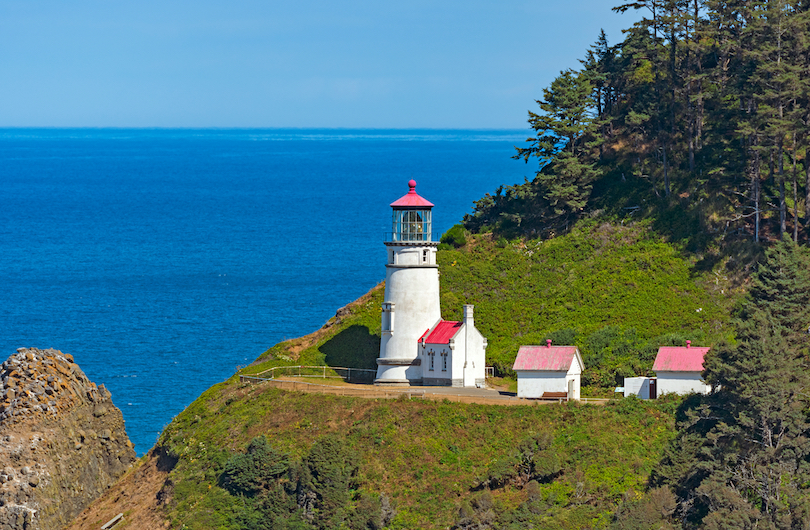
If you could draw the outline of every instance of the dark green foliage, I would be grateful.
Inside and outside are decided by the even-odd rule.
[[[616,514],[610,530],[649,530],[654,528],[658,530],[674,530],[676,526],[672,522],[677,503],[675,497],[667,487],[653,488],[645,494],[636,495],[631,492]]]
[[[664,235],[689,239],[700,251],[742,239],[758,242],[778,237],[807,240],[810,217],[810,137],[807,126],[810,121],[810,9],[800,0],[742,2],[645,0],[618,6],[619,11],[640,9],[640,20],[623,32],[623,41],[611,46],[604,31],[585,55],[581,71],[565,70],[543,91],[539,113],[529,112],[531,133],[527,147],[517,147],[519,158],[538,157],[539,168],[533,181],[501,188],[477,202],[464,224],[472,230],[527,236],[550,235],[566,230],[573,220],[589,215],[652,217]]]
[[[292,462],[289,455],[273,448],[264,436],[253,438],[245,453],[233,455],[227,462],[220,478],[220,485],[233,495],[241,496],[243,500],[234,516],[233,527],[246,530],[316,528],[332,529],[345,525],[350,529],[381,529],[394,514],[387,496],[354,491],[358,486],[356,479],[359,457],[347,444],[345,438],[337,435],[327,435],[316,441],[306,458],[300,462]]]
[[[491,528],[496,519],[496,514],[494,510],[494,504],[492,496],[489,491],[483,491],[469,500],[463,502],[459,510],[458,522],[452,528],[456,530],[475,530]]]
[[[253,496],[271,487],[279,477],[286,473],[289,468],[289,459],[288,455],[273,448],[264,436],[259,436],[251,441],[245,453],[232,456],[225,465],[220,481],[221,485],[233,494],[241,494],[249,496]]]
[[[372,493],[364,492],[360,492],[354,504],[354,508],[348,516],[347,524],[349,528],[360,530],[378,530],[383,528],[389,524],[395,512],[390,505],[390,501],[384,493],[379,495]]]
[[[538,434],[528,437],[506,457],[495,461],[488,468],[487,475],[479,481],[478,487],[495,488],[500,488],[509,484],[518,485],[526,484],[531,481],[546,482],[554,479],[561,472],[562,466],[559,458],[552,448],[553,439],[549,431],[544,431]]]
[[[459,224],[456,224],[443,234],[440,240],[441,243],[453,248],[459,248],[465,246],[467,242],[463,225]]]
[[[359,457],[351,448],[347,446],[345,438],[335,435],[329,435],[318,440],[311,449],[306,461],[310,477],[310,483],[302,485],[306,489],[311,488],[317,495],[318,518],[326,528],[338,526],[345,517],[345,510],[351,498],[351,490],[357,486],[355,481],[358,468]]]
[[[760,266],[751,290],[740,311],[737,344],[722,344],[705,360],[705,379],[717,388],[711,395],[694,397],[684,402],[679,413],[679,433],[653,476],[653,483],[671,486],[679,501],[679,514],[685,521],[711,528],[752,528],[758,525],[774,528],[793,528],[805,524],[810,513],[806,488],[810,480],[810,425],[807,414],[810,403],[810,374],[807,369],[807,323],[810,319],[810,251],[790,243],[781,243],[766,253],[766,259]]]

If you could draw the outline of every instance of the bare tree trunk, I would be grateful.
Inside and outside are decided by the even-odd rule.
[[[779,175],[779,203],[780,225],[780,240],[782,240],[785,232],[786,232],[786,203],[784,169],[783,139],[780,137],[777,143],[778,169]]]
[[[806,176],[805,177],[806,194],[805,199],[805,226],[810,222],[810,160],[808,156],[810,153],[810,146],[806,146],[806,151],[804,163]]]
[[[794,131],[793,138],[792,160],[793,166],[793,194],[794,208],[793,215],[794,219],[793,234],[793,238],[794,242],[798,242],[798,227],[799,223],[798,210],[798,193],[797,164],[796,157],[797,159],[796,146],[796,136]]]
[[[665,197],[669,197],[670,193],[670,186],[668,172],[668,166],[667,153],[666,144],[663,147],[663,159],[664,179],[665,193]]]
[[[695,165],[695,124],[696,118],[694,108],[690,100],[689,105],[689,118],[688,135],[689,139],[688,144],[689,169],[690,173],[694,173]]]
[[[758,150],[751,149],[753,155],[750,160],[751,176],[751,184],[754,207],[755,227],[754,232],[754,241],[758,243],[760,240],[759,236],[760,232],[760,156]],[[754,147],[756,140],[756,136],[754,136],[751,146]]]

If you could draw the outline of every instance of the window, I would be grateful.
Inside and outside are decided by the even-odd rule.
[[[425,240],[430,241],[431,219],[431,210],[403,210],[394,212],[393,225],[394,241],[420,241]]]
[[[428,250],[423,250],[423,254],[422,259],[423,263],[427,263],[428,259]]]
[[[447,371],[447,360],[448,354],[447,352],[443,352],[441,353],[442,359],[442,371]]]
[[[434,361],[435,353],[432,349],[427,353],[429,360],[429,371],[434,371]]]

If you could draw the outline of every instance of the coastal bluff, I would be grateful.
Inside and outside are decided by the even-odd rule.
[[[53,349],[20,348],[0,366],[0,530],[55,530],[63,528],[87,506],[115,482],[137,458],[125,430],[121,411],[113,405],[110,393],[103,385],[98,386],[89,380],[70,355]]]

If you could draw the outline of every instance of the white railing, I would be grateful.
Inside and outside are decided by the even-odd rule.
[[[346,381],[356,381],[361,380],[372,381],[376,375],[376,370],[369,369],[338,367],[322,366],[310,366],[301,365],[297,366],[283,366],[275,367],[253,374],[245,374],[253,377],[269,379],[275,379],[279,377],[293,377],[326,378],[342,379]]]

